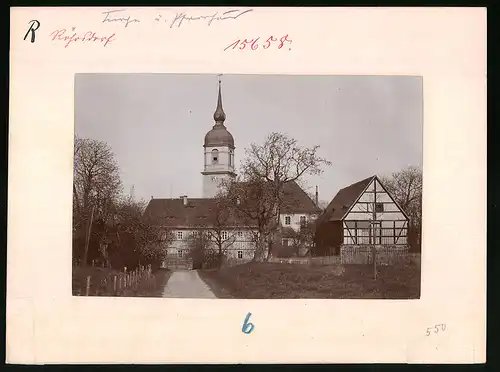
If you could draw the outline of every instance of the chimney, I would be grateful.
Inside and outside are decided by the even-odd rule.
[[[315,203],[317,207],[319,204],[319,199],[318,186],[316,186],[315,199]]]
[[[188,198],[187,195],[183,195],[185,196],[182,196],[184,206],[187,206],[188,202]]]

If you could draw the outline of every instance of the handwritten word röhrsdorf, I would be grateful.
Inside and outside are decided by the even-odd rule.
[[[227,11],[221,14],[217,12],[213,14],[209,15],[195,16],[190,16],[185,13],[177,13],[170,25],[170,28],[172,28],[176,25],[179,29],[183,23],[185,21],[208,20],[208,26],[210,26],[214,20],[219,20],[236,19],[245,14],[253,11],[253,9],[243,11],[239,10],[233,10]],[[160,15],[154,19],[159,22],[162,17],[160,13]]]
[[[288,34],[278,39],[271,36],[264,42],[260,42],[260,37],[255,38],[250,40],[246,39],[241,40],[241,39],[235,41],[226,47],[224,50],[225,51],[229,49],[233,49],[245,50],[243,49],[252,50],[256,50],[260,48],[267,49],[273,45],[280,49],[285,45],[285,43],[291,44],[292,40],[288,39]]]
[[[102,22],[102,23],[111,22],[119,22],[124,23],[124,27],[126,27],[131,23],[139,23],[140,21],[139,19],[133,18],[131,20],[131,16],[127,16],[122,13],[123,12],[127,10],[125,9],[121,9],[117,10],[113,10],[101,13],[105,15],[105,16]],[[119,12],[119,13],[122,17],[115,17],[115,14]]]
[[[91,43],[95,43],[99,42],[105,47],[110,43],[115,40],[115,33],[108,36],[97,35],[96,32],[88,31],[83,34],[77,35],[75,31],[75,26],[72,29],[73,34],[67,33],[66,34],[67,30],[65,29],[54,30],[50,35],[52,37],[52,41],[60,41],[64,42],[64,47],[67,48],[71,43],[76,42]]]

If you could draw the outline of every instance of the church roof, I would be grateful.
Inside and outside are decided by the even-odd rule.
[[[221,85],[220,79],[219,81],[219,85],[217,106],[213,116],[215,124],[211,130],[206,134],[204,142],[204,147],[226,146],[234,148],[234,139],[230,132],[227,129],[224,124],[226,117],[222,104]]]
[[[199,228],[210,225],[213,220],[214,213],[217,209],[217,199],[213,198],[187,198],[187,205],[184,205],[183,198],[176,198],[160,199],[154,198],[150,200],[144,214],[145,218],[150,222],[158,225],[181,228]],[[286,184],[284,189],[286,204],[282,211],[283,214],[318,214],[322,212],[296,182],[290,182]],[[227,224],[231,226],[241,226],[245,225],[244,218],[239,217],[234,213],[228,217]]]
[[[219,125],[217,124],[205,135],[204,146],[206,147],[223,146],[227,146],[234,149],[234,139],[230,132],[226,128],[223,124]]]

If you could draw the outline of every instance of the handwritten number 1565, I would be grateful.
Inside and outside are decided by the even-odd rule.
[[[266,41],[259,45],[260,36],[254,39],[247,40],[249,39],[239,39],[227,46],[224,50],[225,51],[229,49],[233,49],[245,50],[248,45],[250,50],[257,50],[260,46],[264,49],[268,49],[272,44],[274,42],[278,41],[278,38],[270,36]],[[281,49],[287,41],[289,44],[293,41],[289,39],[287,34],[279,39],[278,49]]]

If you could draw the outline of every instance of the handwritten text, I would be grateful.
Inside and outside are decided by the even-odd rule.
[[[432,327],[428,327],[426,332],[426,336],[428,336],[430,335],[432,330],[433,330],[433,333],[439,333],[439,331],[445,331],[446,329],[446,324],[437,324]]]
[[[101,13],[105,15],[105,16],[102,22],[102,23],[111,22],[120,22],[125,23],[124,27],[126,27],[131,23],[137,23],[141,21],[133,17],[131,20],[131,16],[123,16],[123,14],[124,13],[119,13],[122,17],[115,17],[116,12],[124,12],[127,9],[122,9],[118,10],[114,10]]]
[[[115,40],[115,33],[108,36],[97,35],[96,32],[88,31],[83,34],[77,35],[75,31],[75,26],[71,29],[72,34],[65,29],[54,30],[50,35],[52,37],[52,41],[61,41],[64,43],[64,47],[67,48],[70,44],[74,42],[93,43],[99,42],[105,47],[110,43]]]
[[[35,33],[38,29],[40,26],[40,22],[37,20],[31,20],[29,23],[30,26],[27,31],[24,37],[24,40],[27,40],[26,39],[31,32],[31,43],[34,43],[35,41]],[[35,25],[36,23],[36,27]]]
[[[249,321],[251,314],[252,313],[248,313],[245,318],[242,328],[242,332],[246,334],[250,334],[253,330],[255,326],[251,323]]]
[[[253,11],[253,9],[243,11],[239,10],[232,10],[221,13],[216,12],[210,15],[196,16],[190,16],[186,13],[177,13],[170,25],[170,29],[175,26],[180,28],[184,21],[190,21],[203,20],[207,21],[209,27],[213,21],[218,20],[236,19],[243,15]],[[163,16],[159,15],[154,19],[159,22]]]
[[[279,42],[273,45],[279,44],[277,46],[278,50],[284,47],[285,43],[291,44],[292,40],[288,39],[288,34],[279,39],[272,36],[269,37],[265,42],[259,43],[260,37],[253,39],[247,40],[249,39],[239,39],[227,46],[224,50],[225,51],[229,49],[236,49],[243,50],[248,47],[249,50],[257,50],[260,46],[264,49],[268,49],[274,42]],[[290,46],[288,49],[291,50]]]

